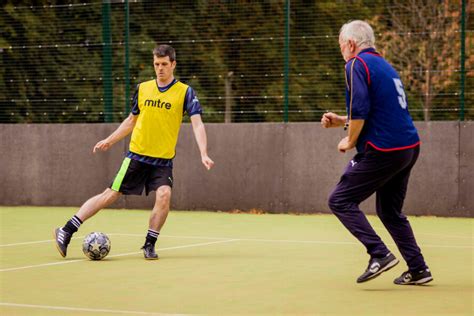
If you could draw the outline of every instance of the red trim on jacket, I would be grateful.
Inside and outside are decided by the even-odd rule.
[[[402,150],[413,148],[419,146],[421,143],[421,141],[418,141],[417,143],[410,145],[402,147],[390,148],[386,149],[380,148],[374,145],[372,142],[368,141],[367,141],[366,145],[366,149],[368,145],[372,146],[375,149],[379,151],[385,152],[389,152],[393,151]]]
[[[355,56],[356,59],[362,62],[363,65],[366,71],[367,75],[368,85],[370,85],[370,75],[369,70],[367,65],[363,59],[357,56]]]

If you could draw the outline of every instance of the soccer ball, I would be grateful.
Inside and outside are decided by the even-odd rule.
[[[83,242],[83,252],[89,259],[94,260],[100,260],[106,257],[110,251],[111,245],[110,240],[106,234],[99,232],[93,232],[86,236]]]

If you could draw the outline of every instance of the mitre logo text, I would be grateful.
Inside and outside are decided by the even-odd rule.
[[[172,105],[173,104],[169,103],[163,101],[162,103],[160,99],[156,100],[152,100],[148,99],[146,101],[145,99],[144,105],[147,106],[159,108],[163,108],[169,110],[170,110]]]

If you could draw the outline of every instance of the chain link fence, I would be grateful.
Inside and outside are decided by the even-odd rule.
[[[341,26],[349,20],[362,19],[370,22],[376,33],[376,47],[398,70],[405,85],[411,113],[415,120],[472,120],[474,116],[474,83],[473,24],[470,18],[471,4],[465,0],[455,1],[398,0],[382,1],[292,1],[286,0],[250,1],[58,1],[3,1],[0,15],[0,123],[74,123],[119,122],[129,114],[130,97],[138,83],[154,78],[152,50],[157,43],[173,45],[177,52],[176,77],[195,89],[205,110],[205,122],[290,122],[319,121],[321,114],[327,111],[345,112],[343,60],[339,52],[338,33]]]

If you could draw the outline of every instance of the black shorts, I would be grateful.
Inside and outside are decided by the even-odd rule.
[[[115,191],[120,192],[126,195],[141,195],[144,187],[147,196],[152,191],[156,190],[161,186],[166,185],[172,187],[173,185],[172,167],[161,167],[148,164],[126,157],[123,162],[110,188]]]

